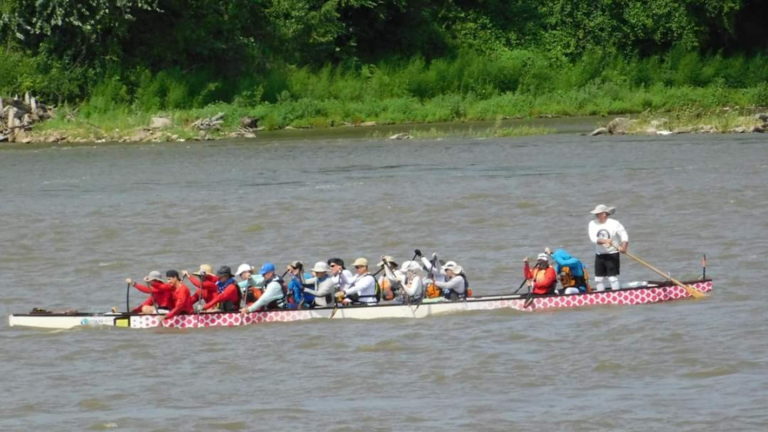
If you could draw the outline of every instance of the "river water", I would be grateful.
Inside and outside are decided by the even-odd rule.
[[[377,430],[765,430],[768,423],[768,350],[765,278],[768,249],[768,141],[764,135],[684,135],[668,137],[586,137],[570,134],[525,138],[393,142],[358,138],[313,138],[307,134],[251,141],[83,146],[13,146],[0,149],[0,315],[0,430]],[[477,294],[508,293],[522,282],[522,258],[562,246],[591,265],[593,252],[585,230],[597,203],[616,205],[616,217],[628,228],[632,252],[683,279],[700,277],[703,253],[716,288],[708,299],[631,307],[603,307],[535,313],[497,311],[412,320],[309,322],[184,331],[108,329],[49,332],[9,328],[5,316],[37,307],[103,311],[112,306],[125,308],[125,277],[142,278],[150,269],[192,269],[203,262],[233,266],[274,261],[280,267],[297,258],[309,264],[335,256],[351,261],[361,255],[372,261],[385,254],[408,260],[416,248],[462,263]],[[624,280],[659,279],[625,257],[621,274]],[[132,307],[143,299],[141,292],[131,292]]]

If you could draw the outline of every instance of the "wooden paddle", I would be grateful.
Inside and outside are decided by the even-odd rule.
[[[648,263],[640,258],[629,252],[621,252],[626,255],[640,264],[644,266],[667,279],[677,285],[682,286],[690,294],[695,298],[699,298],[706,297],[706,295],[692,287],[674,278]],[[620,250],[618,245],[615,242],[611,245],[618,250]]]

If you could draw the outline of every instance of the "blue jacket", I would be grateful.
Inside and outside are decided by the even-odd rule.
[[[555,272],[559,275],[562,267],[569,267],[571,274],[574,278],[583,278],[585,274],[584,271],[584,266],[582,262],[568,253],[563,249],[558,249],[551,255],[555,262]],[[579,286],[580,291],[586,291],[586,286]]]
[[[303,287],[301,282],[298,277],[293,277],[288,285],[288,289],[289,293],[293,296],[295,303],[288,306],[291,308],[296,308],[303,298],[304,304],[310,304],[314,302],[315,297],[307,293],[303,293]],[[309,279],[312,277],[310,274],[304,273],[302,278],[305,280]]]

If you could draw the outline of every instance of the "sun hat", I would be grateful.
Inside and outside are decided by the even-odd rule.
[[[605,204],[601,204],[594,207],[596,208],[589,213],[594,214],[607,213],[610,215],[614,214],[615,210],[616,210],[615,207],[609,206],[603,205]]]
[[[260,273],[262,276],[270,272],[275,272],[275,265],[269,262],[265,262],[262,266],[260,270]]]
[[[422,269],[421,265],[415,261],[412,261],[408,260],[410,261],[405,261],[402,265],[400,269],[400,271],[406,273],[410,271],[416,273],[416,272],[420,272]]]
[[[243,274],[241,273],[248,272],[253,272],[253,268],[249,264],[245,264],[245,263],[239,266],[236,273],[239,276]]]
[[[383,267],[385,263],[389,264],[395,267],[399,267],[398,263],[395,261],[393,257],[387,255],[383,255],[385,256],[382,256],[382,261],[377,264],[378,267]]]
[[[443,271],[448,270],[452,270],[455,274],[459,274],[463,272],[463,268],[455,262],[453,261],[448,261],[442,268]]]
[[[222,266],[216,271],[217,276],[233,276],[232,273],[231,268],[228,266]]]
[[[303,268],[303,264],[302,262],[297,260],[290,263],[290,266],[295,269],[298,269]]]
[[[364,258],[359,258],[355,260],[353,264],[354,267],[361,266],[368,267],[368,260]]]
[[[213,267],[209,264],[202,264],[199,269],[198,271],[191,273],[198,276],[202,273],[209,274],[213,274]]]
[[[326,262],[320,261],[321,262],[317,262],[311,270],[313,272],[321,272],[326,273],[331,271],[330,267]]]
[[[162,281],[162,275],[160,271],[150,271],[147,277],[148,280],[151,281],[155,280],[160,281]]]
[[[549,261],[549,256],[545,253],[539,253],[537,259],[539,261]]]

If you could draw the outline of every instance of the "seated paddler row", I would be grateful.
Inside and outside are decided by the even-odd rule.
[[[146,300],[130,312],[144,314],[166,314],[165,320],[179,315],[200,312],[239,312],[245,314],[262,310],[283,309],[302,309],[333,306],[340,307],[355,304],[370,306],[385,303],[413,304],[425,298],[443,298],[454,301],[461,300],[472,294],[464,269],[454,261],[443,262],[434,253],[429,260],[417,249],[412,259],[399,264],[392,256],[382,255],[377,270],[372,275],[367,258],[358,258],[352,263],[353,272],[347,269],[342,259],[334,258],[317,262],[306,272],[302,261],[294,261],[288,264],[284,273],[279,276],[273,263],[265,262],[257,272],[250,264],[241,264],[233,274],[230,266],[220,266],[215,273],[211,264],[202,264],[195,272],[168,270],[164,277],[160,271],[151,271],[144,279],[145,285],[128,278],[125,282],[138,290],[149,295]],[[186,284],[187,280],[195,287],[194,296]]]

